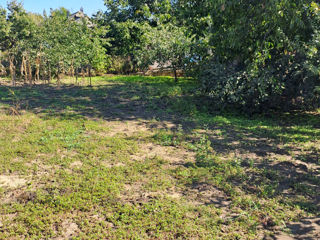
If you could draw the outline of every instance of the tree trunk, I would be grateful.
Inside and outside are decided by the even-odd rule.
[[[76,85],[78,84],[78,68],[76,68],[75,73]]]
[[[49,85],[52,79],[51,65],[49,63],[48,66],[48,83]]]
[[[12,83],[12,85],[15,86],[16,84],[16,76],[15,72],[16,68],[14,64],[14,56],[9,56],[9,67]]]
[[[179,83],[178,82],[177,70],[174,66],[173,70],[174,70],[175,83]]]
[[[87,77],[88,75],[89,77],[89,68],[88,65],[85,72],[87,73],[85,73]],[[90,78],[89,80],[89,85],[90,83]]]
[[[83,68],[81,68],[82,84],[83,83],[84,85],[85,79],[85,72]]]
[[[41,64],[40,67],[40,72],[39,76],[40,80],[42,80],[45,84],[46,82],[46,77],[44,75],[46,71],[45,68],[45,64]],[[44,61],[44,59],[41,59],[41,61]]]
[[[58,64],[57,77],[57,82],[59,88],[61,85],[60,72],[60,64]]]
[[[89,67],[89,74],[90,84],[90,88],[92,86],[92,82],[91,71],[91,67]]]
[[[27,57],[24,57],[24,84],[27,84],[28,80],[28,76],[27,65]]]
[[[24,76],[24,74],[25,76],[24,71],[25,57],[23,56],[22,58],[20,71],[21,77],[21,81],[25,82],[23,83],[26,84]]]
[[[32,69],[30,59],[28,62],[28,70],[29,84],[32,85],[33,84],[32,73]]]
[[[70,74],[73,80],[75,80],[74,77],[75,79],[75,74],[74,63],[74,59],[72,59],[70,70]]]
[[[39,55],[38,53],[36,60],[36,68],[35,77],[35,81],[40,81],[40,62],[41,60]]]

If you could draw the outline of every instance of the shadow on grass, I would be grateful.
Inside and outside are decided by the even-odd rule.
[[[284,239],[303,240],[311,240],[320,239],[320,219],[318,218],[307,218],[305,219],[304,219],[300,222],[292,223],[288,225],[287,224],[287,229],[290,231],[293,236],[289,238],[286,236],[282,234],[274,235],[273,237],[265,238],[266,239],[280,240]]]
[[[154,119],[173,121],[173,122],[181,120],[177,114],[171,114],[167,107],[171,101],[170,97],[165,96],[171,93],[169,91],[162,96],[160,95],[161,89],[167,88],[171,86],[174,92],[174,84],[164,83],[150,83],[142,84],[137,81],[131,82],[115,82],[109,85],[103,85],[91,87],[82,87],[71,85],[66,85],[59,88],[53,86],[43,85],[39,85],[31,87],[12,87],[0,86],[0,103],[12,106],[19,104],[20,108],[38,114],[42,117],[59,117],[69,119],[85,117],[108,120],[110,121],[115,120],[124,121],[128,120],[143,119],[149,120]]]
[[[302,143],[319,139],[320,133],[320,115],[309,113],[275,116],[264,118],[259,117],[250,119],[232,114],[209,114],[211,106],[210,100],[197,94],[196,85],[191,81],[185,80],[178,84],[174,84],[171,78],[164,78],[160,81],[156,78],[144,78],[138,77],[126,77],[114,79],[99,80],[102,84],[91,87],[68,85],[64,85],[59,88],[48,85],[39,85],[31,87],[14,87],[0,86],[0,104],[10,107],[20,106],[19,108],[32,112],[45,119],[52,118],[58,118],[66,120],[71,120],[84,118],[99,119],[110,121],[119,121],[142,120],[150,121],[149,127],[151,128],[160,123],[164,128],[168,128],[164,122],[168,122],[181,126],[186,133],[199,128],[205,131],[211,142],[213,149],[219,154],[239,153],[243,159],[259,158],[266,161],[273,154],[287,158],[291,151],[295,150],[295,146],[283,147],[283,143]],[[292,190],[292,196],[299,192],[310,194],[310,201],[294,202],[298,205],[311,212],[319,209],[319,201],[313,192],[319,190],[319,168],[314,172],[287,161],[275,164],[270,161],[256,166],[261,169],[277,171],[277,175],[285,176],[285,179],[258,175],[253,175],[250,185],[254,184],[258,187],[265,183],[277,186],[273,195],[285,195],[288,190]],[[311,162],[319,167],[319,149],[314,149],[312,153],[300,153],[295,157],[305,162]],[[249,193],[256,193],[246,186],[242,188]],[[296,183],[307,183],[302,186],[296,185]],[[309,206],[317,206],[315,210]],[[219,134],[212,133],[219,130]]]

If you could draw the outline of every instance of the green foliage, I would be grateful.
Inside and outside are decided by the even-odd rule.
[[[108,44],[108,39],[102,38],[107,32],[105,27],[98,27],[94,24],[87,22],[89,21],[85,16],[82,21],[77,22],[70,18],[70,12],[64,8],[57,9],[50,12],[50,16],[27,13],[24,9],[22,4],[16,1],[12,1],[8,3],[8,15],[4,9],[0,9],[0,20],[1,24],[0,31],[0,50],[7,51],[12,60],[11,65],[15,69],[22,73],[26,64],[28,73],[23,73],[32,81],[32,73],[41,71],[42,78],[46,78],[52,74],[57,76],[62,73],[68,73],[76,71],[80,68],[92,68],[99,72],[104,72],[108,61],[105,48]]]
[[[23,61],[28,61],[29,75],[39,70],[39,59],[40,57],[42,76],[53,74],[57,76],[61,73],[68,74],[80,69],[93,69],[97,72],[103,72],[107,69],[113,73],[130,73],[143,71],[153,64],[173,70],[177,79],[177,70],[183,70],[200,80],[204,94],[211,97],[211,102],[218,108],[233,106],[248,112],[261,112],[271,108],[284,109],[298,108],[309,109],[319,106],[320,102],[319,87],[320,60],[319,56],[320,40],[320,4],[311,0],[306,1],[300,0],[247,1],[227,0],[212,1],[180,0],[175,1],[163,0],[154,1],[134,0],[104,0],[107,9],[106,13],[98,12],[89,24],[89,17],[84,17],[83,21],[73,21],[69,18],[70,12],[64,8],[52,10],[49,15],[39,15],[25,12],[21,3],[14,0],[8,3],[8,14],[5,9],[0,9],[0,45],[2,58],[6,57],[12,75],[22,69]]]
[[[163,20],[164,18],[168,19],[172,18],[171,14],[172,8],[172,2],[168,0],[149,1],[141,0],[104,0],[105,4],[108,9],[107,14],[108,18],[115,20],[118,22],[125,22],[128,20],[132,20],[138,22],[148,22],[152,23],[158,20]]]
[[[135,69],[134,68],[133,62],[132,62],[130,57],[124,58],[126,57],[117,56],[113,56],[110,58],[110,62],[108,66],[108,71],[109,73],[118,74],[128,74],[134,72]]]
[[[8,35],[9,29],[8,23],[6,19],[7,13],[5,9],[1,8],[0,9],[0,42],[3,43],[4,40],[7,35]],[[0,45],[1,49],[3,49],[4,48],[2,44]]]
[[[32,24],[26,12],[23,8],[22,4],[14,0],[8,3],[8,13],[3,9],[0,10],[1,15],[0,19],[1,23],[0,31],[0,48],[4,51],[9,51],[12,55],[18,51],[18,45],[20,41],[24,41],[32,37]]]
[[[259,72],[239,70],[234,66],[221,63],[217,61],[212,61],[212,63],[205,66],[202,70],[199,77],[203,88],[213,100],[214,103],[217,108],[223,108],[232,105],[235,107],[241,108],[249,112],[260,110],[260,111],[265,110],[281,100],[279,97],[284,89],[284,84],[277,80],[274,71],[266,69],[263,71]]]
[[[43,46],[46,46],[44,50],[49,62],[54,66],[58,66],[62,64],[67,67],[74,64],[76,68],[89,66],[94,68],[99,71],[105,69],[106,55],[100,39],[100,35],[104,34],[104,30],[101,28],[89,28],[85,19],[81,24],[68,19],[67,15],[63,14],[57,14],[53,11],[50,17],[45,19],[43,31]]]
[[[319,7],[317,3],[310,1],[294,1],[279,0],[265,2],[255,1],[251,2],[245,1],[220,1],[212,3],[211,8],[212,25],[209,32],[211,44],[214,48],[214,58],[210,64],[206,64],[200,77],[205,89],[212,95],[217,103],[242,105],[245,110],[256,111],[263,111],[276,105],[280,107],[292,106],[299,107],[315,107],[319,102],[319,96],[314,94],[315,87],[320,84],[319,79],[319,58],[317,53],[319,46]]]
[[[184,69],[190,60],[191,54],[191,38],[186,36],[186,29],[177,27],[171,24],[161,25],[158,28],[148,27],[143,36],[145,40],[144,42],[145,46],[141,49],[137,51],[136,55],[138,59],[138,63],[142,68],[146,68],[150,65],[157,63],[161,67],[169,67],[175,71],[179,69]]]
[[[155,1],[146,1],[136,0],[114,1],[104,0],[108,10],[104,15],[100,12],[96,15],[96,19],[99,25],[109,26],[109,30],[105,37],[110,39],[111,45],[107,47],[108,53],[114,56],[125,60],[125,65],[127,60],[130,62],[131,68],[131,72],[141,70],[150,64],[151,55],[146,56],[146,47],[150,42],[151,32],[155,34],[160,31],[163,23],[174,22],[173,6],[171,2],[167,0]],[[166,41],[168,41],[171,36],[167,36]],[[111,69],[119,68],[114,65]],[[123,67],[129,70],[128,65]],[[127,71],[119,71],[122,72],[129,72]],[[144,56],[141,55],[142,52]]]

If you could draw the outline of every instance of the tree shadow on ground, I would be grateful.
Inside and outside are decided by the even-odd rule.
[[[105,85],[99,85],[92,87],[87,87],[71,85],[63,85],[59,88],[51,85],[40,85],[29,87],[14,87],[0,86],[0,104],[7,106],[7,112],[12,108],[17,108],[17,111],[24,110],[32,112],[45,119],[56,118],[67,120],[86,118],[110,121],[144,121],[150,129],[154,128],[175,129],[180,125],[185,132],[189,133],[196,129],[202,129],[209,138],[216,153],[220,155],[227,155],[231,153],[245,161],[252,159],[257,160],[256,167],[266,171],[272,170],[276,172],[276,177],[272,175],[252,174],[250,183],[240,186],[247,193],[256,194],[255,189],[266,183],[277,186],[275,192],[271,197],[278,195],[295,198],[296,195],[309,194],[308,200],[292,202],[296,205],[300,206],[310,212],[319,211],[319,199],[315,193],[320,192],[319,179],[320,168],[310,171],[309,166],[293,163],[292,160],[298,159],[319,166],[319,149],[313,149],[312,153],[299,153],[292,158],[290,152],[296,150],[295,142],[302,143],[315,139],[319,139],[319,132],[313,134],[305,128],[311,126],[315,129],[319,129],[320,115],[305,113],[301,115],[304,120],[297,120],[299,116],[280,119],[276,117],[268,119],[267,128],[259,127],[259,120],[255,119],[237,122],[237,118],[230,117],[228,124],[221,121],[205,123],[218,115],[208,113],[210,106],[208,99],[194,95],[194,84],[185,89],[184,83],[177,85],[169,81],[161,82],[114,81]],[[283,157],[285,161],[275,163],[272,159],[274,155],[278,158]],[[290,143],[290,147],[284,147],[282,143]],[[205,114],[205,118],[197,119]],[[303,185],[296,185],[296,183],[303,183]]]
[[[82,117],[87,117],[93,119],[103,119],[109,121],[125,121],[141,119],[147,120],[158,119],[164,121],[180,122],[182,118],[177,114],[172,114],[168,112],[166,108],[170,99],[165,99],[168,101],[163,101],[156,95],[150,95],[150,89],[156,89],[162,84],[154,84],[146,86],[131,84],[115,83],[111,85],[104,85],[93,87],[65,86],[59,88],[52,86],[41,85],[30,87],[0,87],[1,96],[0,103],[14,106],[18,104],[20,108],[37,114],[41,117],[49,118],[52,117],[58,117],[70,119]]]
[[[271,237],[265,237],[264,240],[272,239],[273,240],[281,240],[285,239],[290,240],[311,240],[320,239],[320,218],[308,218],[304,219],[299,222],[292,223],[287,225],[287,229],[291,232],[291,236],[282,233],[276,234]]]
[[[54,86],[40,85],[29,87],[0,87],[0,103],[6,104],[30,111],[35,113],[44,118],[56,118],[71,119],[85,117],[110,121],[155,120],[149,127],[158,127],[156,126],[167,128],[163,123],[170,122],[176,126],[180,125],[184,130],[189,132],[198,127],[203,128],[203,124],[194,117],[193,112],[208,114],[209,100],[198,96],[191,96],[195,88],[191,88],[175,96],[176,87],[181,87],[170,82],[138,82],[118,81],[111,84],[92,87],[83,87],[71,85],[63,85],[60,89]],[[208,123],[206,133],[209,137],[216,152],[222,154],[233,152],[238,153],[244,157],[256,157],[265,158],[273,154],[288,156],[289,152],[279,143],[283,142],[288,143],[296,141],[303,142],[310,140],[310,133],[304,129],[292,129],[286,126],[280,127],[271,122],[271,128],[259,128],[257,121],[245,121],[240,124],[234,123],[231,118],[231,123],[227,124]],[[298,122],[295,126],[303,127],[303,124],[309,125],[315,122],[316,116],[320,122],[320,117],[314,115],[307,121]],[[318,148],[313,153],[303,157],[309,161],[317,161]],[[210,132],[215,130],[220,130],[219,135]],[[203,120],[204,123],[210,116]],[[211,117],[215,117],[214,113]]]

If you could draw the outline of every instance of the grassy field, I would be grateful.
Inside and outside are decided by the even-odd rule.
[[[192,80],[182,79],[178,85],[169,77],[112,76],[94,78],[92,88],[83,83],[76,86],[67,81],[60,87],[53,85],[39,85],[31,87],[11,87],[3,83],[0,88],[0,239],[285,239],[320,239],[320,116],[320,111],[310,112],[269,114],[265,116],[249,117],[234,113],[221,113],[213,111],[209,100],[201,96]]]

